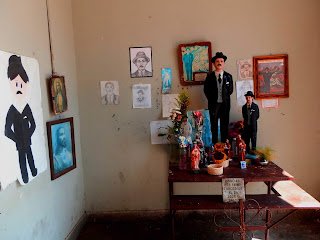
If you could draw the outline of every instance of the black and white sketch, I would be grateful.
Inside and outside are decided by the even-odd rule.
[[[135,84],[137,85],[133,85],[132,89],[133,103],[133,108],[151,108],[151,84]]]
[[[129,49],[130,57],[130,74],[131,78],[136,78],[151,77],[153,76],[152,63],[152,51],[151,47],[133,47]]]
[[[115,105],[119,104],[120,100],[119,99],[119,86],[118,81],[102,81],[100,82],[101,92],[101,100],[102,104],[107,105]]]
[[[243,97],[246,92],[247,94],[247,91],[252,91],[253,93],[253,80],[243,80],[239,81],[240,80],[236,81],[237,100],[239,106],[243,106],[246,102],[246,99]]]

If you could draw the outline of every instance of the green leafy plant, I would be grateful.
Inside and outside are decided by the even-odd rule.
[[[171,134],[172,134],[177,138],[178,138],[180,134],[181,128],[182,123],[187,120],[187,111],[190,104],[190,98],[186,92],[184,91],[179,94],[177,99],[176,100],[179,107],[178,109],[173,109],[170,117],[173,123],[173,126],[171,130]]]
[[[272,160],[273,160],[274,156],[274,150],[271,148],[267,146],[266,147],[262,147],[256,148],[258,149],[254,151],[256,155],[258,155],[260,159],[264,159],[269,161]]]

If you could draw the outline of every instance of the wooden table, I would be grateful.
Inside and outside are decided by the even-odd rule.
[[[209,175],[205,169],[201,169],[200,173],[196,174],[187,170],[180,170],[176,167],[170,166],[168,178],[169,186],[170,210],[172,233],[172,240],[175,236],[174,221],[174,215],[177,210],[224,209],[239,209],[239,226],[220,227],[220,230],[225,231],[240,232],[241,240],[245,240],[246,231],[260,230],[264,231],[266,240],[268,239],[269,229],[298,209],[320,209],[320,203],[305,192],[291,181],[294,177],[272,162],[265,166],[255,165],[249,166],[245,169],[240,169],[239,162],[230,161],[230,166],[224,169],[223,175],[217,176]],[[244,201],[240,200],[239,203],[224,203],[221,195],[174,195],[174,183],[183,182],[187,183],[214,182],[221,182],[223,178],[243,178],[245,183],[252,182],[264,182],[267,186],[267,194],[246,195],[246,199],[250,199],[254,201]],[[245,223],[245,211],[249,209],[257,209],[257,208],[266,210],[266,220],[264,225],[256,226],[251,226]],[[271,224],[270,219],[270,209],[288,209],[293,210],[277,222]],[[291,189],[286,189],[289,187],[278,187],[278,191],[274,186],[279,181],[290,182]],[[288,199],[282,196],[284,192],[294,190],[296,194]],[[259,203],[254,205],[254,202]]]

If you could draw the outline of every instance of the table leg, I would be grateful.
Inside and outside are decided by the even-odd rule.
[[[271,194],[272,184],[272,183],[270,180],[268,183],[267,181],[268,190],[268,194]]]
[[[246,235],[245,222],[245,218],[244,220],[245,216],[244,216],[245,214],[244,203],[242,199],[240,199],[239,202],[239,207],[240,223],[240,234],[241,240],[246,240]]]
[[[268,240],[269,238],[269,227],[268,227],[270,219],[270,211],[268,208],[266,211],[266,223],[265,236],[265,240]]]
[[[169,182],[169,202],[170,214],[171,230],[171,239],[174,240],[175,238],[175,221],[174,217],[175,213],[175,210],[172,209],[172,205],[171,203],[173,195],[173,182]]]

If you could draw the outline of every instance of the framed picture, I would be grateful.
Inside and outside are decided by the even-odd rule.
[[[253,71],[254,86],[256,98],[270,98],[289,97],[288,67],[288,55],[283,54],[281,55],[277,55],[259,56],[253,57],[253,67],[254,73]]]
[[[50,88],[52,103],[52,107],[53,111],[55,114],[59,114],[66,111],[67,109],[67,100],[65,84],[65,80],[63,76],[52,76],[50,79]]]
[[[194,42],[196,43],[184,44],[180,44],[178,47],[178,53],[179,69],[180,81],[181,85],[199,85],[203,84],[205,80],[208,73],[212,71],[212,67],[211,60],[212,56],[211,43],[209,42]]]
[[[49,122],[47,122],[47,129],[50,161],[51,179],[53,180],[61,176],[75,168],[76,168],[76,159],[75,152],[74,135],[73,118],[67,118],[65,119],[61,119]]]
[[[152,48],[150,47],[131,47],[130,49],[129,47],[130,63],[130,74],[131,78],[136,78],[151,77],[153,76],[152,61]]]

